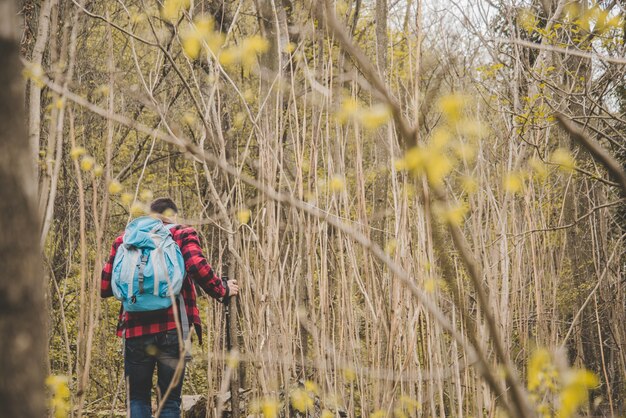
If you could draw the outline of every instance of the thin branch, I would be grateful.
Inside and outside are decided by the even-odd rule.
[[[569,133],[570,137],[589,152],[594,158],[606,168],[612,178],[618,182],[621,189],[622,196],[626,196],[626,173],[620,163],[612,156],[599,144],[594,140],[586,135],[569,121],[564,115],[557,113],[556,117],[560,125],[565,131]]]
[[[561,53],[567,55],[576,56],[589,59],[597,59],[603,61],[621,65],[626,65],[626,59],[609,57],[604,55],[594,54],[571,49],[548,45],[544,45],[518,39],[508,38],[491,38],[492,41],[504,43],[510,43],[535,49]]]

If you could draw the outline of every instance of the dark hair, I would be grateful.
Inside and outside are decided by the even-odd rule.
[[[174,213],[178,213],[178,209],[172,198],[162,197],[162,198],[158,198],[152,201],[150,205],[150,210],[156,213],[163,214],[169,210],[173,211]]]

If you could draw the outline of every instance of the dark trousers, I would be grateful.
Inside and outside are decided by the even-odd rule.
[[[175,370],[179,362],[179,342],[176,329],[156,334],[125,339],[125,374],[128,380],[130,401],[131,418],[152,418],[151,401],[152,378],[156,365],[157,373],[157,383],[161,398],[165,395],[174,375]],[[167,399],[160,415],[161,418],[180,418],[180,413],[182,385],[184,374],[184,367],[183,372],[177,384],[172,389]]]

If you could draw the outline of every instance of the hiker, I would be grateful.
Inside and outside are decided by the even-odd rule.
[[[171,383],[181,355],[179,341],[187,339],[189,324],[193,324],[198,340],[202,343],[201,323],[196,302],[196,291],[194,283],[198,285],[213,298],[224,301],[230,296],[238,295],[237,280],[231,279],[223,282],[214,272],[203,254],[197,233],[193,228],[176,224],[178,208],[170,198],[159,198],[150,203],[151,217],[137,218],[128,225],[125,233],[115,239],[109,258],[103,269],[101,279],[101,298],[113,296],[123,301],[117,327],[117,335],[124,338],[124,367],[127,380],[131,418],[152,417],[151,399],[152,377],[156,365],[159,395],[163,397]],[[184,361],[180,378],[165,401],[160,418],[180,417],[181,397],[184,373]],[[161,285],[175,287],[175,281],[179,281],[180,292],[178,296],[158,297],[157,292],[148,287],[144,293],[144,285],[158,287],[160,275],[168,276],[166,284],[161,278]],[[149,242],[153,249],[160,243],[170,244],[165,250],[161,249],[160,256],[141,256],[142,243],[133,242],[138,236],[146,243],[146,237],[154,237]],[[138,279],[140,283],[134,290],[131,283],[128,299],[124,299],[119,280],[125,281],[123,274],[132,282]],[[133,251],[137,252],[131,267],[119,267],[121,257],[126,257]],[[151,306],[172,305],[168,308],[139,311],[141,303],[157,303]],[[163,260],[162,265],[167,268],[164,274],[158,273],[157,260]],[[148,225],[149,229],[142,236],[141,225]],[[178,317],[181,331],[179,335],[174,315]],[[180,315],[179,305],[184,305],[185,315]],[[156,260],[152,266],[150,257]],[[179,247],[173,245],[171,238]]]

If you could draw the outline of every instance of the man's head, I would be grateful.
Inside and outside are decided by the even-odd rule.
[[[150,205],[150,209],[153,213],[162,215],[169,218],[174,218],[177,213],[178,213],[178,209],[176,205],[172,199],[167,197],[162,197],[154,200]]]

